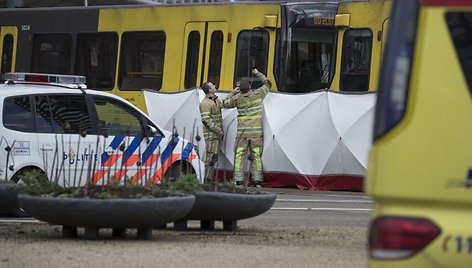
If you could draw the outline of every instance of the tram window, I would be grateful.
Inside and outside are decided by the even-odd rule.
[[[108,32],[101,32],[99,33],[82,33],[78,34],[77,39],[76,74],[86,76],[87,88],[106,90],[110,90],[114,88],[118,43],[118,36],[116,33]]]
[[[166,37],[164,31],[151,31],[147,32],[123,32],[121,48],[118,85],[121,90],[133,90],[150,89],[159,90],[162,86],[164,63]]]
[[[451,12],[446,14],[446,19],[448,26],[454,45],[458,58],[460,62],[463,73],[470,92],[472,93],[472,29],[471,25],[472,21],[472,12]]]
[[[71,50],[72,38],[70,34],[35,34],[33,40],[33,52],[32,71],[40,73],[69,74],[70,74],[70,64]]]
[[[371,29],[350,29],[345,32],[343,39],[343,47],[341,63],[341,69],[340,90],[345,91],[367,91],[369,88],[370,68],[372,47],[373,35]]]
[[[209,64],[208,81],[210,81],[214,84],[217,89],[219,88],[220,80],[221,63],[222,59],[223,39],[223,31],[214,31],[211,36],[210,53]]]
[[[277,86],[277,90],[280,91],[281,80],[280,79],[279,70],[282,69],[281,63],[282,59],[282,48],[283,46],[281,40],[281,32],[280,28],[276,30],[276,35],[274,63],[273,70],[276,81]],[[280,72],[281,75],[284,72]]]
[[[1,62],[1,75],[0,80],[1,82],[5,81],[4,78],[4,74],[7,72],[11,72],[12,65],[13,47],[13,42],[14,40],[12,34],[7,34],[9,35],[5,35],[3,42],[3,48]]]
[[[267,66],[269,43],[269,35],[267,31],[263,30],[247,30],[239,33],[237,41],[235,76],[234,85],[237,86],[240,80],[246,79],[252,83],[252,88],[256,88],[262,86],[262,83],[252,75],[251,69],[256,68],[262,73],[267,74]]]
[[[308,27],[299,25],[296,27],[289,27],[284,35],[278,34],[276,56],[275,68],[279,91],[298,93],[306,92],[310,92],[324,88],[329,88],[334,75],[334,60],[335,52],[336,30],[333,28]]]
[[[200,39],[200,33],[197,31],[191,31],[188,37],[188,41],[186,61],[186,65],[184,85],[186,89],[190,88],[195,87],[197,82],[198,68],[199,53]]]

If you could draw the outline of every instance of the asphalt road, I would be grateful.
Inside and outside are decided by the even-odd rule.
[[[302,191],[297,189],[283,188],[269,188],[264,190],[277,193],[277,198],[275,203],[269,211],[257,217],[239,221],[238,224],[257,225],[305,226],[350,226],[367,227],[369,223],[369,219],[373,209],[373,200],[361,192],[321,191]]]

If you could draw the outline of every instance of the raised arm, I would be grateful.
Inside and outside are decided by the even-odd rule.
[[[252,72],[255,76],[263,82],[263,86],[261,88],[265,95],[268,93],[271,87],[271,83],[269,79],[262,73],[257,70],[258,69],[253,69]]]

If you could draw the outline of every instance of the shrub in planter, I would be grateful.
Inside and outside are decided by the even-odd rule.
[[[195,175],[190,174],[179,179],[171,185],[171,189],[184,191],[195,195],[196,199],[192,209],[187,215],[179,220],[174,222],[174,228],[181,230],[187,229],[187,220],[200,220],[202,229],[214,229],[215,225],[215,221],[223,221],[223,230],[233,231],[237,229],[237,220],[245,219],[259,215],[267,211],[275,203],[276,195],[256,188],[249,188],[241,186],[237,186],[232,183],[227,182],[221,183],[208,183],[201,185]]]
[[[41,174],[27,173],[21,178],[26,184],[24,191],[19,197],[20,206],[28,213],[38,219],[54,224],[63,225],[63,236],[73,237],[77,236],[77,227],[85,227],[85,237],[91,239],[99,238],[99,228],[112,228],[114,237],[124,235],[126,228],[137,228],[137,238],[150,240],[154,226],[159,226],[176,220],[186,215],[191,209],[196,198],[192,195],[170,192],[157,185],[136,185],[115,183],[107,186],[93,185],[88,185],[84,187],[64,187],[37,178]]]

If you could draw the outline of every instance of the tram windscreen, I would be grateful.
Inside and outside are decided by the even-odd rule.
[[[334,25],[334,18],[337,11],[331,7],[325,10],[313,9],[305,9],[299,6],[291,6],[287,8],[285,20],[286,24],[278,35],[277,43],[279,46],[276,53],[275,70],[277,81],[278,90],[281,91],[298,93],[305,92],[309,92],[330,87],[331,82],[334,75],[334,66],[335,48],[337,31]]]

